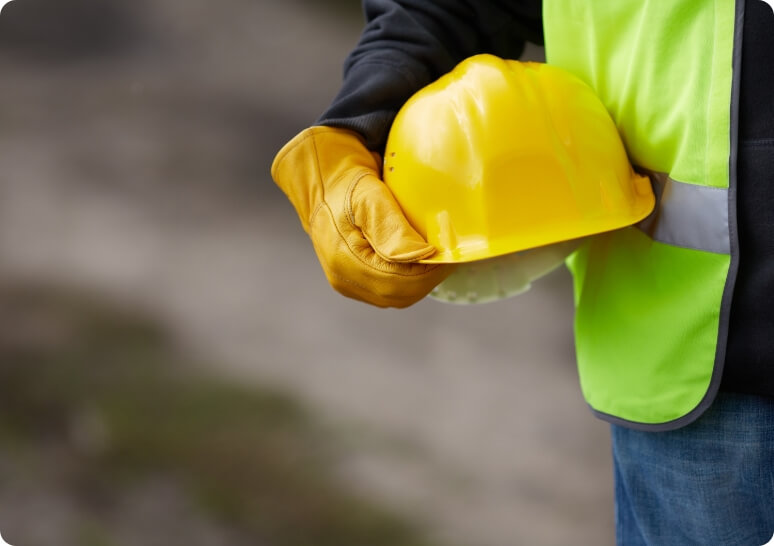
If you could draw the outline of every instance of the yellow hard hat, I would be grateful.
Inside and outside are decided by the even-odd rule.
[[[655,200],[649,179],[634,173],[613,121],[593,90],[572,74],[551,65],[505,60],[486,54],[467,58],[449,73],[416,93],[400,110],[389,133],[384,160],[384,180],[415,229],[439,251],[424,263],[459,263],[480,260],[611,230],[636,223],[652,211]]]

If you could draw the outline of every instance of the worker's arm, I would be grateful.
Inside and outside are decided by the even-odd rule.
[[[436,251],[413,229],[381,179],[381,152],[391,123],[402,104],[415,92],[449,70],[462,59],[479,52],[489,52],[508,57],[518,57],[523,47],[524,37],[540,41],[539,2],[513,2],[507,11],[492,2],[440,0],[429,2],[425,0],[364,0],[367,24],[356,48],[347,59],[343,86],[330,108],[321,116],[316,125],[301,132],[279,152],[272,166],[272,177],[294,205],[304,228],[309,234],[322,267],[331,285],[344,295],[381,307],[405,307],[423,298],[451,272],[450,266],[415,263]]]
[[[344,66],[344,82],[333,102],[318,120],[316,124],[348,128],[362,134],[369,148],[378,151],[383,149],[391,123],[398,110],[413,93],[452,69],[460,60],[478,53],[491,53],[503,58],[517,59],[523,51],[525,40],[542,44],[541,2],[537,0],[504,2],[475,0],[466,1],[454,0],[364,0],[366,25],[358,44],[348,57]]]

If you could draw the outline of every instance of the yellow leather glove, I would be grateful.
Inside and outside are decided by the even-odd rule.
[[[389,190],[380,179],[380,157],[366,148],[360,136],[349,130],[327,127],[311,127],[301,132],[280,150],[272,165],[272,177],[295,207],[305,230],[310,236],[319,260],[330,284],[343,295],[382,307],[406,307],[423,298],[451,272],[451,267],[411,263],[432,255],[436,251],[411,226]]]

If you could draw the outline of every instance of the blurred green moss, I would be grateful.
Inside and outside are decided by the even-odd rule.
[[[203,373],[150,319],[106,306],[93,297],[49,288],[0,285],[0,437],[8,452],[26,455],[42,448],[55,450],[73,496],[95,502],[120,495],[121,489],[150,476],[168,476],[181,483],[201,508],[257,542],[281,546],[427,546],[417,527],[347,489],[334,475],[335,450],[328,434],[301,405],[287,396],[267,389],[237,385]],[[110,534],[95,519],[84,532],[84,544],[110,544]]]

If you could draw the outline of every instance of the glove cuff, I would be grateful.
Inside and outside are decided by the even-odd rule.
[[[360,135],[354,131],[326,126],[315,126],[303,130],[284,146],[277,154],[271,166],[271,174],[273,179],[295,207],[305,231],[309,232],[309,221],[315,210],[325,199],[326,189],[330,189],[346,173],[355,168],[372,170],[379,177],[381,160],[379,155],[369,151]]]

